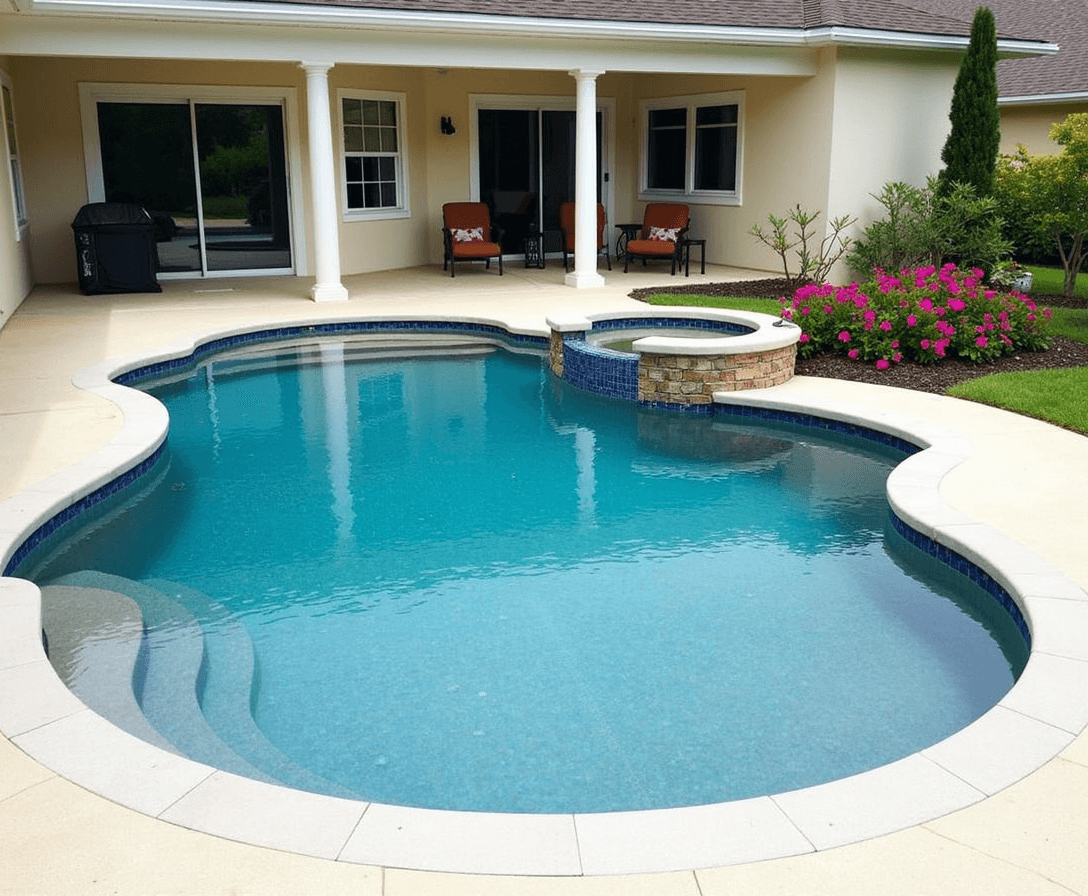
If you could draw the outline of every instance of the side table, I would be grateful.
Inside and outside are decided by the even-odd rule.
[[[689,276],[690,272],[690,254],[693,246],[697,246],[700,250],[700,273],[705,275],[705,257],[706,239],[698,239],[684,238],[682,242],[681,249],[684,258],[685,276]]]
[[[624,258],[626,253],[626,245],[630,239],[637,238],[642,228],[642,222],[637,223],[624,223],[615,225],[620,232],[617,238],[616,245],[616,256],[617,260]]]

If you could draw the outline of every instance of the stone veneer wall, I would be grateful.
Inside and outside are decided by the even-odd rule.
[[[549,347],[549,362],[551,371],[559,378],[565,378],[564,343],[564,335],[553,329],[550,334]],[[583,337],[585,334],[575,334]]]
[[[741,354],[708,356],[641,354],[639,362],[638,399],[640,403],[683,405],[711,404],[714,392],[738,391],[770,387],[784,383],[793,376],[796,356],[796,343],[780,348]]]

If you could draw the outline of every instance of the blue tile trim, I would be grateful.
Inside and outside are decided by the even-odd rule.
[[[805,413],[736,404],[716,404],[713,413],[740,417],[786,423],[839,433],[847,436],[861,438],[910,455],[922,450],[921,447],[896,436],[885,433],[873,428]]]
[[[245,345],[328,335],[352,335],[381,332],[430,333],[447,333],[463,335],[484,335],[498,338],[512,346],[546,349],[549,341],[547,337],[525,335],[512,333],[498,326],[458,321],[352,321],[271,329],[233,335],[211,340],[198,346],[188,355],[146,365],[118,375],[113,382],[124,385],[186,369],[201,359],[217,352]]]
[[[564,337],[564,380],[578,388],[608,397],[628,401],[636,401],[638,393],[638,354],[618,351],[587,343],[580,335]]]
[[[1030,649],[1031,643],[1030,631],[1019,607],[1002,585],[995,580],[983,569],[957,552],[916,530],[901,519],[896,514],[891,513],[892,523],[896,531],[909,542],[916,547],[958,573],[965,576],[993,597],[1010,616]]]
[[[635,317],[595,321],[592,326],[592,331],[604,331],[628,329],[701,329],[710,332],[719,332],[731,335],[742,335],[755,332],[755,328],[733,322],[693,318],[653,317]]]
[[[98,505],[134,485],[156,466],[162,457],[166,447],[165,440],[150,456],[112,480],[65,508],[41,525],[18,547],[5,567],[3,575],[8,576],[14,575],[17,569],[36,548],[66,525]]]

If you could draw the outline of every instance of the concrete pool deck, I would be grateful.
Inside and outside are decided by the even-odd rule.
[[[452,875],[328,861],[229,841],[152,818],[88,792],[35,761],[9,740],[0,739],[0,893],[262,892],[656,894],[817,893],[1088,893],[1087,819],[1082,809],[1088,796],[1088,736],[1070,737],[1068,747],[1026,777],[973,805],[888,835],[785,859],[659,874],[581,877]],[[576,291],[561,286],[561,270],[523,271],[512,264],[503,278],[470,270],[452,280],[433,268],[346,279],[352,302],[321,306],[306,299],[308,284],[292,279],[167,282],[162,296],[81,297],[72,287],[38,288],[0,334],[0,501],[22,492],[103,447],[121,431],[121,413],[105,400],[72,387],[71,375],[106,358],[132,356],[194,333],[235,326],[347,315],[429,314],[500,320],[514,329],[544,330],[546,316],[559,312],[646,309],[626,296],[640,285],[742,279],[751,273],[709,268],[706,277],[674,278],[655,272],[612,273],[604,289]],[[952,399],[837,381],[798,378],[778,390],[786,398],[854,409],[862,416],[901,415],[956,434],[970,449],[970,459],[940,474],[940,496],[952,510],[983,523],[1050,563],[1082,589],[1088,588],[1088,439],[1024,418]],[[1042,647],[1058,659],[1085,660],[1088,646],[1054,639]],[[1047,599],[1055,611],[1088,617],[1088,606],[1074,595]],[[283,827],[304,826],[304,814],[284,817]],[[897,795],[906,804],[919,798],[914,792]],[[1088,717],[1067,722],[1078,732]],[[1088,680],[1080,680],[1081,700],[1088,691]],[[226,801],[214,811],[229,815]]]

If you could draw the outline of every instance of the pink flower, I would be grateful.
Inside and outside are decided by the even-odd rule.
[[[801,308],[801,315],[805,316],[809,315],[811,310],[809,306],[807,304]]]
[[[839,332],[837,337],[839,341],[846,343],[850,341],[851,337],[850,333],[845,330]]]
[[[908,327],[915,327],[917,324],[917,317],[913,314],[909,314],[906,320]]]
[[[975,344],[980,348],[984,348],[988,345],[988,341],[987,337],[983,336],[978,336],[975,341]]]
[[[892,360],[896,363],[901,362],[902,358],[902,353],[897,352],[893,356]]]
[[[848,351],[848,357],[852,359],[857,359],[859,355],[859,349],[852,349]]]
[[[806,343],[810,341],[810,336],[806,333],[802,333],[799,338],[799,343]]]
[[[879,370],[883,370],[889,368],[889,361],[886,359],[879,359],[876,363],[876,368]]]
[[[881,330],[886,332],[891,330],[892,326],[891,322],[887,320],[883,320],[879,326]]]
[[[920,340],[920,346],[924,351],[930,347],[930,340],[926,339]]]
[[[966,303],[959,299],[950,299],[948,303],[948,308],[953,311],[963,311],[966,307]]]
[[[932,311],[934,306],[932,301],[928,298],[923,298],[919,303],[919,308],[924,311]]]
[[[864,312],[864,319],[869,323],[875,322],[876,314],[875,310],[869,309]]]

